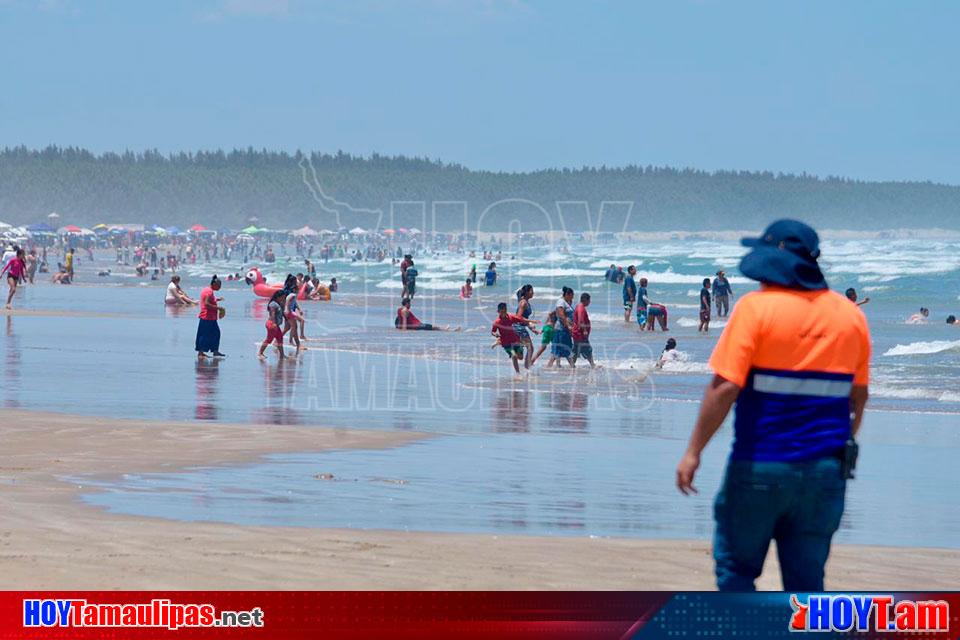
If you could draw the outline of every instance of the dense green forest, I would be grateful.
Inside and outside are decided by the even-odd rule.
[[[267,227],[406,226],[443,230],[504,230],[512,223],[516,231],[563,227],[574,232],[591,228],[607,231],[634,230],[709,230],[758,228],[777,216],[800,217],[822,228],[874,229],[916,227],[960,228],[960,187],[919,182],[865,182],[839,178],[738,171],[711,172],[663,167],[552,169],[526,173],[486,172],[420,158],[287,153],[251,149],[163,155],[155,151],[94,154],[82,149],[51,147],[38,151],[16,146],[0,152],[0,220],[20,225],[40,221],[53,210],[61,214],[60,222],[89,226],[101,222],[135,222],[188,226],[198,222],[212,228],[245,226],[253,215]],[[597,214],[602,202],[634,202],[632,211],[622,204],[609,204],[598,222]],[[450,202],[466,202],[466,223],[462,206]],[[589,206],[561,203],[581,201]]]

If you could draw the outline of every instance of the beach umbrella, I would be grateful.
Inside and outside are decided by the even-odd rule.
[[[241,230],[242,233],[251,234],[257,233],[261,231],[262,230],[258,228],[254,225],[251,225]]]
[[[80,230],[76,233],[78,233],[83,236],[91,236],[96,235],[94,231],[88,228],[80,228]]]
[[[396,233],[394,229],[384,229],[382,232],[383,234],[388,235],[393,235]]]
[[[291,231],[291,235],[299,237],[315,236],[319,234],[308,226],[305,226],[292,232]]]
[[[419,229],[415,228],[412,228],[409,230],[409,234],[414,235],[416,235],[422,233]]]
[[[206,227],[200,224],[195,224],[189,228],[189,231],[196,232],[200,232],[205,231],[208,229]]]
[[[65,233],[78,234],[82,232],[82,230],[80,227],[73,225],[68,225],[59,229],[58,228],[58,233],[63,234]]]
[[[0,221],[0,230],[4,230],[13,228],[13,225]]]
[[[407,234],[411,232],[408,229],[404,228],[399,228],[398,231],[403,234]]]
[[[97,230],[107,230],[109,226],[104,223],[101,223],[96,225],[92,228],[96,231]]]
[[[167,233],[172,234],[177,234],[181,233],[181,229],[179,227],[175,226],[171,226],[166,228]]]
[[[56,230],[46,223],[36,223],[27,226],[26,229],[28,232],[35,233],[51,233]]]
[[[358,226],[350,230],[349,233],[353,235],[361,235],[367,233],[364,229]]]
[[[55,212],[51,212],[47,217],[52,220],[55,220],[61,217],[59,214]]]

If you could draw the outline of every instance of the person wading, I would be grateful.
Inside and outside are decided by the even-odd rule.
[[[718,589],[728,591],[750,591],[761,573],[771,540],[776,540],[784,591],[824,591],[824,570],[832,538],[843,514],[846,479],[851,477],[856,455],[856,436],[868,395],[868,371],[871,347],[868,326],[862,311],[840,294],[829,290],[818,264],[819,244],[815,230],[800,222],[784,219],[769,226],[761,238],[742,240],[752,251],[741,260],[740,271],[746,276],[761,283],[761,289],[741,297],[709,361],[715,374],[707,389],[687,449],[676,470],[676,485],[685,495],[695,491],[693,483],[702,451],[735,403],[734,442],[724,478],[714,504],[715,529],[713,552]]]

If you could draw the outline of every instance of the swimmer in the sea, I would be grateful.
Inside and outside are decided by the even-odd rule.
[[[677,343],[674,338],[669,338],[655,366],[658,369],[662,369],[665,364],[679,359],[679,352],[676,351]]]
[[[472,280],[468,277],[465,282],[465,284],[461,287],[460,296],[463,299],[470,299],[473,294]]]
[[[870,302],[870,298],[868,296],[862,300],[858,301],[858,295],[856,289],[852,287],[845,290],[845,295],[848,300],[858,305],[858,306],[862,306]]]
[[[959,323],[956,316],[951,314],[951,315],[947,316],[946,321],[947,325],[960,326],[960,321]]]
[[[906,320],[907,324],[922,324],[926,323],[926,319],[929,315],[929,308],[921,307],[919,312],[912,315]]]

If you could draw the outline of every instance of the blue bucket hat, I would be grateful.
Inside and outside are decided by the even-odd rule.
[[[753,248],[740,262],[740,271],[747,277],[761,282],[795,289],[816,290],[829,288],[817,261],[820,254],[818,234],[809,226],[796,220],[784,219],[771,223],[760,238],[745,238],[741,240],[742,245]]]

